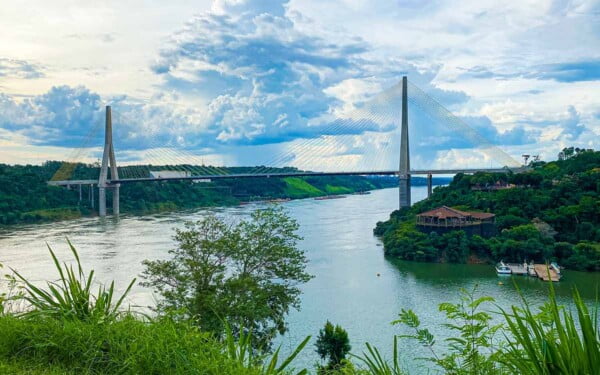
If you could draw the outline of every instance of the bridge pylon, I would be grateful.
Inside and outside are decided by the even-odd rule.
[[[112,130],[112,115],[110,106],[106,106],[105,129],[105,141],[102,162],[98,184],[99,194],[99,217],[106,217],[106,189],[112,189],[113,215],[119,215],[120,208],[119,205],[119,195],[120,184],[116,184],[109,182],[112,180],[117,180],[119,179],[113,143]],[[110,170],[110,181],[108,178],[109,168]]]
[[[407,76],[403,76],[402,81],[402,113],[400,150],[399,173],[398,172],[399,180],[399,208],[410,207],[411,205],[411,181],[410,166],[409,147],[408,124]]]

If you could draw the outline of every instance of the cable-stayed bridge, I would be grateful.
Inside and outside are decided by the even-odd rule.
[[[88,185],[92,203],[94,188],[98,188],[98,210],[100,216],[106,216],[106,191],[112,192],[113,214],[119,214],[119,189],[121,184],[140,182],[197,180],[206,181],[226,179],[302,177],[318,176],[377,175],[397,175],[399,179],[399,207],[411,206],[410,183],[411,175],[427,175],[428,195],[432,192],[432,175],[485,172],[520,172],[528,169],[487,140],[477,131],[445,108],[433,98],[403,77],[401,82],[354,108],[322,122],[326,125],[315,126],[312,134],[299,135],[300,140],[292,142],[290,146],[257,167],[217,167],[204,165],[201,155],[178,151],[174,146],[149,145],[154,160],[168,160],[167,166],[160,167],[159,173],[151,171],[152,166],[134,165],[118,166],[113,137],[113,112],[111,106],[107,106],[104,122],[104,145],[98,179],[71,179],[75,163],[65,162],[48,184],[58,186],[78,186],[81,200],[81,186]],[[427,115],[428,121],[440,123],[460,135],[480,150],[487,158],[498,163],[498,167],[464,168],[453,167],[425,169],[411,169],[410,162],[408,108],[409,102]],[[354,142],[366,135],[373,136],[376,151],[361,158],[361,163],[355,163],[357,154],[337,152],[341,148],[347,148],[347,141],[344,146],[335,139],[352,137]],[[390,159],[394,161],[396,167],[390,168]],[[78,156],[86,146],[77,151]],[[400,124],[396,123],[400,116]]]

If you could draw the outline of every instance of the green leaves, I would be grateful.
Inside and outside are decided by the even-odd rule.
[[[295,349],[292,353],[279,364],[279,360],[280,346],[268,359],[266,355],[259,352],[252,345],[252,333],[241,330],[237,338],[236,338],[229,325],[225,323],[225,337],[224,342],[225,352],[228,358],[238,363],[243,367],[248,368],[254,368],[258,367],[262,364],[260,375],[267,375],[290,374],[289,366],[310,340],[311,336],[307,336]],[[308,371],[304,369],[296,373],[296,375],[304,375]]]
[[[77,266],[76,270],[66,264],[61,265],[53,250],[48,246],[49,251],[59,275],[59,282],[48,282],[45,289],[35,286],[15,270],[13,271],[17,277],[25,286],[26,295],[22,297],[32,308],[21,315],[26,316],[46,316],[61,319],[91,321],[99,323],[115,319],[124,300],[135,282],[133,278],[123,294],[115,302],[115,286],[113,281],[107,290],[104,285],[100,285],[95,295],[92,290],[92,285],[94,281],[94,270],[90,271],[88,275],[84,274],[78,254],[71,242],[67,239],[71,251],[75,258]]]
[[[350,352],[351,347],[347,331],[338,325],[334,326],[331,322],[327,321],[323,329],[320,330],[316,343],[315,342],[316,351],[322,359],[328,359],[327,369],[334,369],[340,366],[341,362],[346,358],[346,355]]]
[[[525,375],[530,374],[600,374],[600,334],[598,328],[598,301],[591,313],[576,289],[573,293],[573,298],[575,313],[562,307],[557,304],[553,287],[550,283],[550,293],[549,302],[544,306],[541,314],[535,314],[526,303],[520,308],[513,306],[509,311],[502,311],[510,332],[506,336],[508,343],[508,349],[499,356],[499,360],[511,370]]]
[[[305,272],[307,261],[303,251],[297,248],[297,243],[301,238],[297,235],[298,223],[292,219],[280,208],[253,211],[250,219],[234,223],[226,222],[216,216],[210,215],[195,223],[187,223],[185,230],[177,230],[175,237],[178,247],[170,251],[172,258],[164,261],[145,261],[144,281],[142,285],[153,288],[162,298],[157,309],[162,312],[169,311],[181,312],[179,318],[193,320],[201,329],[212,332],[219,336],[224,332],[223,321],[229,321],[234,335],[239,336],[243,328],[253,332],[252,346],[267,348],[275,335],[286,331],[285,317],[290,308],[297,308],[300,302],[298,285],[307,281],[312,277]]]
[[[494,352],[493,341],[493,336],[502,327],[498,325],[490,325],[491,316],[486,312],[480,310],[481,305],[495,301],[490,297],[475,298],[476,286],[470,291],[462,289],[459,303],[443,303],[439,305],[439,311],[445,313],[448,323],[443,325],[456,333],[450,337],[445,339],[448,348],[439,356],[434,349],[435,338],[429,330],[421,327],[421,323],[417,315],[411,310],[402,309],[397,320],[391,323],[395,325],[401,324],[406,326],[412,330],[412,334],[397,336],[415,340],[430,351],[432,356],[423,359],[433,362],[448,373],[488,374],[498,372],[498,369],[493,359]]]

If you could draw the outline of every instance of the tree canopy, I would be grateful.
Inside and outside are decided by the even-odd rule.
[[[600,153],[588,150],[566,150],[567,157],[553,162],[533,162],[530,171],[517,174],[508,173],[498,174],[493,173],[457,174],[448,186],[436,188],[430,198],[417,203],[410,208],[394,211],[388,221],[376,223],[375,234],[382,236],[386,253],[403,259],[434,262],[441,261],[464,263],[470,260],[479,261],[559,261],[561,265],[576,269],[600,271]],[[497,235],[489,239],[484,239],[478,236],[466,236],[464,232],[458,231],[443,234],[419,232],[415,224],[415,215],[443,205],[471,211],[491,212],[496,215]],[[501,182],[502,189],[483,188]]]
[[[291,308],[299,308],[300,284],[307,282],[311,277],[305,270],[307,260],[302,250],[298,249],[297,244],[301,238],[297,233],[298,223],[287,215],[280,207],[254,211],[249,219],[234,223],[227,222],[211,214],[195,223],[187,223],[186,228],[176,232],[177,247],[169,251],[171,258],[167,260],[144,260],[146,268],[143,274],[145,286],[151,287],[163,297],[158,303],[158,310],[192,320],[203,330],[219,335],[224,333],[224,322],[228,322],[232,329],[238,333],[243,330],[251,332],[257,346],[268,346],[277,333],[282,334],[286,331],[285,317]]]

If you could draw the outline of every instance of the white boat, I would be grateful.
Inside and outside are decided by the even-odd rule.
[[[510,268],[511,267],[509,267],[501,261],[495,266],[498,275],[510,275],[512,272]]]

